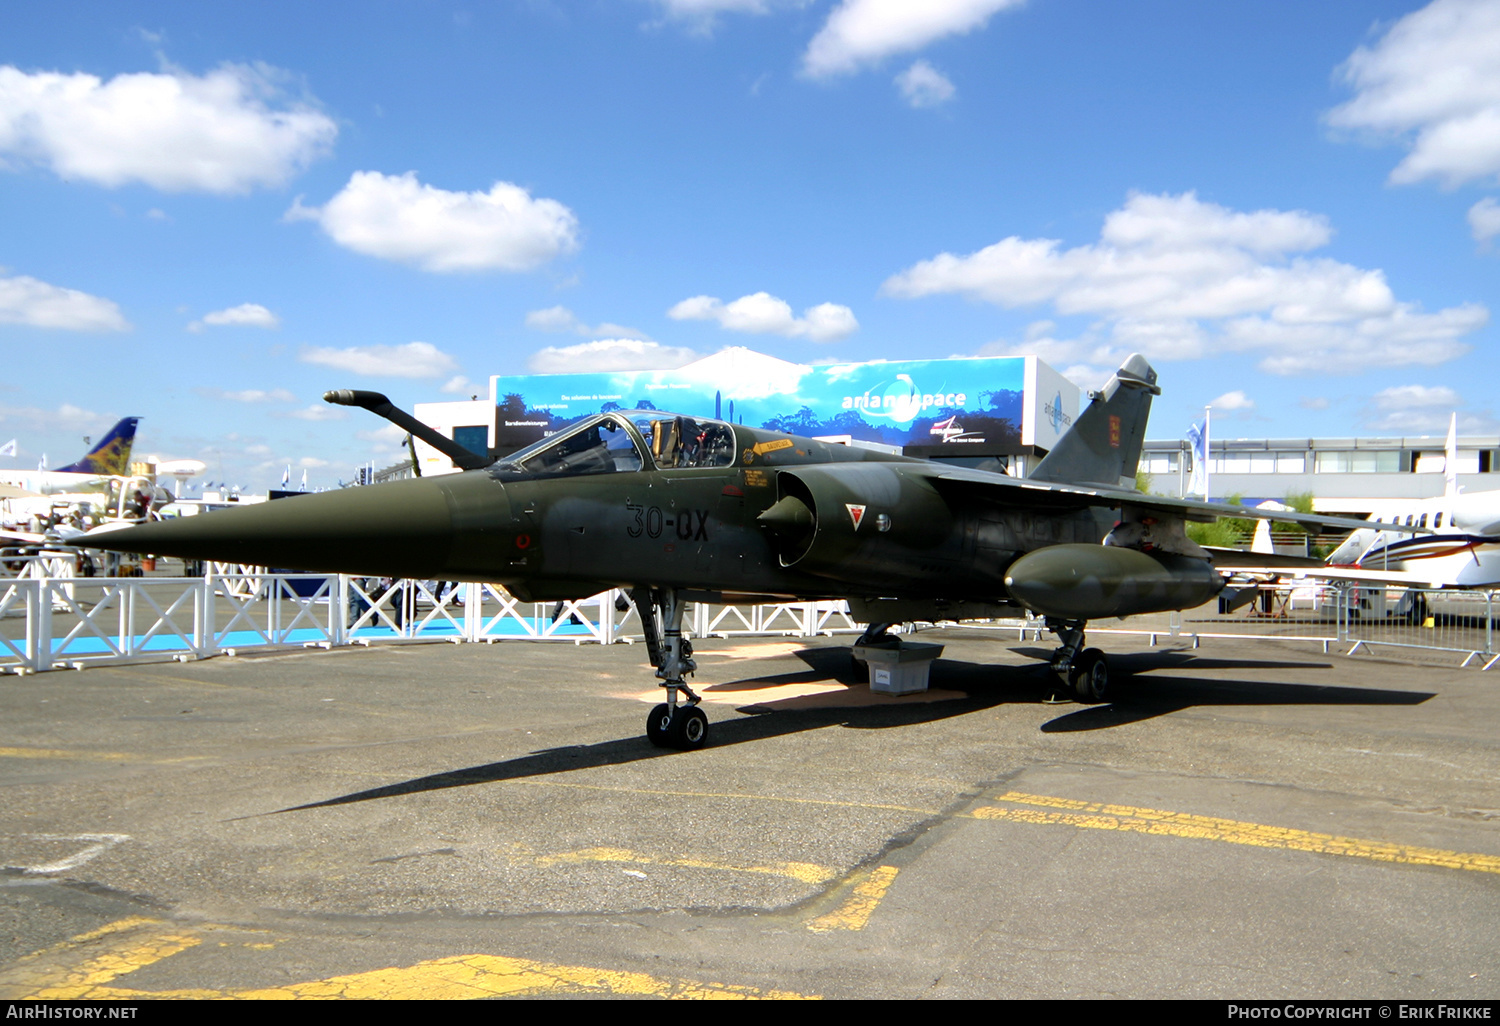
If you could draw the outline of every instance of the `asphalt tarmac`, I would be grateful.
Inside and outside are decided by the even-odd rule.
[[[642,736],[647,710],[658,699],[642,645],[431,644],[272,653],[0,677],[0,998],[575,996],[1421,998],[1500,998],[1500,672],[1423,668],[1291,643],[1212,640],[1199,649],[1147,648],[1143,639],[1096,635],[1126,679],[1110,705],[1044,704],[1043,647],[1003,635],[953,629],[922,637],[948,646],[924,696],[873,696],[851,671],[845,638],[700,640],[698,686],[712,723],[709,748],[689,754],[656,750]]]

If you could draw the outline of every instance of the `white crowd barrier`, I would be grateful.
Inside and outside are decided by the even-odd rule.
[[[1105,626],[1111,621],[1095,621],[1088,626],[1088,635],[1147,636],[1150,644],[1181,642],[1197,647],[1205,640],[1233,639],[1319,643],[1324,652],[1353,656],[1361,653],[1490,670],[1500,664],[1495,645],[1495,618],[1500,615],[1499,592],[1475,590],[1409,589],[1405,587],[1334,582],[1296,581],[1227,588],[1220,598],[1197,609],[1129,618],[1116,626]],[[977,629],[1016,633],[1018,640],[1044,642],[1051,638],[1040,618],[975,625]]]
[[[0,582],[0,672],[35,672],[141,658],[186,660],[268,645],[319,647],[410,641],[494,642],[499,641],[562,641],[607,644],[641,638],[640,620],[622,592],[613,590],[581,600],[550,603],[524,602],[495,585],[407,580],[391,581],[337,575],[278,573],[259,568],[213,564],[204,577],[76,577],[70,554],[51,553],[11,559]],[[843,603],[812,602],[752,607],[692,605],[684,629],[692,636],[764,635],[801,636],[858,631]]]
[[[418,641],[477,643],[540,641],[608,644],[641,638],[639,617],[622,592],[613,590],[581,600],[551,603],[524,602],[496,585],[405,580],[396,582],[336,575],[277,573],[251,567],[213,565],[204,577],[78,577],[69,553],[51,552],[0,560],[0,672],[33,672],[139,658],[194,659],[261,646],[331,646]],[[1235,638],[1322,643],[1323,650],[1446,661],[1487,670],[1500,663],[1495,647],[1496,592],[1441,591],[1295,582],[1224,593],[1228,600],[1181,613],[1132,618],[1117,627],[1093,622],[1089,634],[1149,636],[1152,646],[1164,638],[1200,644],[1203,639]],[[692,605],[683,625],[689,636],[817,636],[861,631],[842,602],[804,602],[750,606]],[[1020,640],[1051,641],[1040,620],[1028,618],[962,626],[1016,634]]]

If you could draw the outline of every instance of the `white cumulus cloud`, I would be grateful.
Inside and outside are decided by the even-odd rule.
[[[552,307],[528,312],[525,319],[526,326],[534,330],[557,333],[570,333],[587,336],[625,338],[648,340],[648,336],[639,330],[611,322],[602,322],[594,327],[583,322],[567,307],[558,305]]]
[[[115,414],[102,414],[80,408],[64,402],[55,411],[36,407],[22,407],[0,404],[0,422],[10,427],[20,426],[35,432],[64,432],[95,435],[104,430],[119,417]]]
[[[371,171],[354,172],[346,186],[321,208],[309,208],[297,201],[286,215],[290,220],[314,219],[337,244],[363,254],[408,264],[430,272],[527,271],[578,247],[578,222],[572,211],[553,199],[533,198],[527,190],[508,182],[496,181],[488,192],[453,192],[420,183],[413,171],[396,177]]]
[[[1473,205],[1468,212],[1467,218],[1474,239],[1482,244],[1486,244],[1500,233],[1500,206],[1493,197],[1485,197]]]
[[[918,60],[896,77],[895,81],[905,101],[913,108],[926,108],[938,106],[952,99],[956,91],[952,82],[925,60]]]
[[[562,373],[673,369],[700,359],[700,354],[688,348],[665,346],[655,342],[632,339],[603,339],[564,347],[546,347],[533,354],[527,365],[536,373]]]
[[[356,431],[356,438],[374,443],[375,452],[392,452],[404,448],[407,433],[397,425],[388,423],[378,428],[370,429],[361,429]]]
[[[199,320],[195,320],[188,325],[188,331],[199,332],[206,326],[250,326],[268,329],[277,329],[280,325],[279,319],[267,308],[259,304],[245,303],[237,306],[209,313]]]
[[[296,419],[311,421],[325,421],[345,419],[348,415],[348,410],[339,407],[325,404],[314,403],[306,407],[286,412],[284,416]]]
[[[1417,303],[1397,300],[1382,273],[1303,254],[1326,244],[1332,235],[1326,219],[1303,211],[1238,212],[1186,195],[1134,195],[1106,218],[1099,241],[1065,250],[1058,240],[1009,237],[970,255],[943,253],[892,276],[882,285],[885,294],[909,298],[954,293],[1008,307],[1050,304],[1055,315],[1087,315],[1098,319],[1086,337],[1069,341],[1045,340],[1047,360],[1114,366],[1134,349],[1159,359],[1191,359],[1224,350],[1261,353],[1261,369],[1278,374],[1359,372],[1369,367],[1443,363],[1470,350],[1461,339],[1488,322],[1488,309],[1472,302],[1426,314]],[[1037,340],[1014,349],[1043,352]]]
[[[128,330],[130,326],[115,302],[76,290],[53,285],[28,276],[0,278],[0,323],[20,324],[37,327],[90,332],[119,331]]]
[[[1375,394],[1363,414],[1364,422],[1369,429],[1414,434],[1446,431],[1452,415],[1457,412],[1461,431],[1494,431],[1494,419],[1486,415],[1459,412],[1464,403],[1462,396],[1450,387],[1409,384],[1385,389]]]
[[[340,349],[329,347],[304,347],[298,356],[302,362],[325,366],[361,375],[409,378],[432,378],[450,374],[457,370],[457,363],[453,358],[430,343],[416,341],[402,345],[391,346],[381,345],[359,346]]]
[[[918,50],[943,37],[970,32],[983,26],[992,15],[1007,8],[1019,6],[1024,0],[843,0],[808,46],[803,59],[803,71],[814,78],[852,72],[864,65],[875,63],[892,54]]]
[[[528,328],[549,332],[572,332],[584,328],[583,324],[571,310],[561,304],[552,307],[528,312],[525,318],[525,323]]]
[[[848,336],[858,329],[858,323],[849,307],[828,302],[807,308],[801,318],[795,316],[790,305],[762,290],[726,304],[714,297],[700,295],[681,301],[667,311],[669,317],[678,320],[716,320],[726,330],[755,334],[777,334],[789,337],[804,337],[816,342],[832,342]]]
[[[1391,173],[1391,180],[1399,185],[1433,178],[1450,188],[1467,181],[1500,175],[1500,5],[1491,0],[1437,0],[1395,22],[1374,45],[1356,49],[1339,71],[1356,95],[1327,115],[1330,124],[1400,141],[1410,151]]]
[[[1463,404],[1462,397],[1453,389],[1447,386],[1426,386],[1411,384],[1384,389],[1373,396],[1376,407],[1384,411],[1439,407],[1451,409]]]
[[[1250,399],[1243,390],[1234,390],[1214,398],[1209,404],[1214,410],[1247,414],[1254,411],[1256,405],[1254,400]]]
[[[45,167],[61,177],[114,187],[137,182],[168,192],[243,193],[260,186],[279,185],[331,150],[338,129],[334,121],[307,102],[286,100],[278,83],[287,76],[269,67],[226,64],[201,76],[175,71],[118,75],[106,82],[91,74],[48,72],[26,73],[12,66],[0,66],[0,157]]]

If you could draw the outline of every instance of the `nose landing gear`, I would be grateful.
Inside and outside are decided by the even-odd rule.
[[[701,700],[682,678],[696,671],[691,641],[682,637],[681,622],[686,602],[679,590],[636,587],[629,593],[642,622],[649,656],[667,694],[667,701],[653,708],[647,720],[646,733],[648,740],[656,746],[687,751],[703,747],[708,737],[708,718],[698,706]]]
[[[680,705],[675,709],[664,703],[655,707],[648,717],[646,733],[649,740],[656,746],[686,750],[701,748],[706,742],[708,730],[707,716],[698,706]]]

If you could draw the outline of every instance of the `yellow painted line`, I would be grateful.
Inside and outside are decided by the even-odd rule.
[[[898,868],[889,866],[881,866],[869,872],[854,886],[848,897],[834,910],[809,922],[807,928],[815,932],[827,932],[837,930],[857,931],[862,930],[898,874]]]
[[[804,999],[810,996],[786,991],[668,979],[645,974],[544,963],[521,959],[476,954],[426,961],[407,968],[389,968],[279,988],[230,992],[224,996],[241,999],[404,999],[441,1000],[564,994],[614,995],[683,999]]]
[[[142,672],[101,664],[94,669],[108,669],[111,675],[129,677],[165,686],[190,686],[217,689],[251,690],[244,686],[204,681],[199,679]]]
[[[1234,820],[1136,807],[1009,792],[996,800],[1041,808],[1009,808],[994,806],[977,807],[970,815],[980,819],[993,819],[1191,838],[1260,847],[1288,849],[1361,858],[1379,861],[1494,873],[1500,873],[1500,857],[1326,834]],[[1040,809],[1059,809],[1068,811],[1044,811]]]
[[[199,756],[190,756],[165,759],[131,753],[104,752],[41,748],[0,747],[0,758],[19,758],[82,761],[122,762],[157,764],[169,764],[200,760],[207,757]]]
[[[36,1000],[133,1000],[179,998],[230,999],[461,999],[562,994],[635,996],[680,999],[816,999],[815,995],[713,982],[698,982],[631,972],[555,964],[483,954],[462,955],[272,988],[217,990],[200,989],[153,991],[106,985],[119,977],[201,943],[201,938],[149,918],[135,917],[117,922],[26,957],[0,975],[0,996]]]
[[[200,938],[152,918],[130,917],[75,937],[63,943],[25,957],[0,972],[0,997],[34,1000],[62,1000],[103,999],[112,988],[104,986],[119,977],[202,943]]]
[[[832,870],[818,865],[798,862],[774,863],[762,865],[743,865],[696,858],[670,858],[618,848],[598,847],[540,857],[536,860],[538,865],[547,866],[563,863],[625,863],[701,869],[769,875],[788,878],[810,884],[819,884],[835,878],[837,874]]]
[[[117,761],[126,762],[147,761],[145,757],[127,753],[101,752],[88,752],[59,749],[7,747],[0,747],[0,758],[18,758],[99,761]]]

